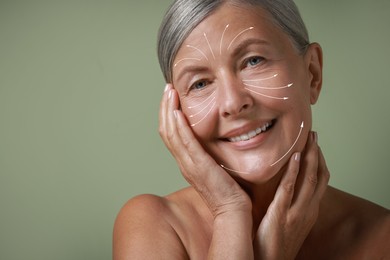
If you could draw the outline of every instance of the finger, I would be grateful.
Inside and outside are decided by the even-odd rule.
[[[214,159],[210,156],[197,139],[184,114],[179,108],[179,100],[178,93],[172,89],[168,98],[167,115],[168,138],[171,145],[174,156],[180,167],[183,175],[187,181],[191,184],[203,199],[208,206],[214,217],[222,213],[244,208],[249,210],[251,205],[249,198],[244,193],[236,181],[224,170],[216,163]]]
[[[179,107],[179,99],[178,95],[176,91],[172,89],[169,95],[167,118],[168,118],[168,127],[174,135],[172,138],[174,145],[178,147],[181,152],[190,155],[191,160],[196,164],[208,162],[208,163],[215,162],[204,149],[196,138],[193,131],[189,125],[187,120],[182,111],[178,109]]]
[[[175,117],[176,122],[177,120],[176,129],[179,137],[181,149],[188,155],[188,160],[191,160],[192,163],[196,168],[201,169],[199,168],[207,169],[208,172],[219,171],[221,170],[215,161],[204,149],[195,136],[186,119],[184,114],[179,110],[174,111]]]
[[[300,163],[301,153],[295,153],[291,157],[286,171],[282,177],[281,181],[276,192],[274,199],[271,205],[274,207],[278,208],[283,211],[289,210],[294,194],[295,186],[300,167]]]
[[[165,143],[166,141],[166,137],[165,139],[166,131],[166,119],[168,100],[168,94],[170,89],[172,89],[172,85],[171,84],[167,84],[164,91],[160,104],[159,117],[159,133],[162,138]]]
[[[319,154],[318,152],[319,160],[319,165],[318,182],[317,189],[315,195],[315,197],[318,201],[322,199],[328,186],[329,181],[330,177],[330,174],[326,164],[325,159],[322,152],[321,148],[319,146]]]
[[[192,184],[201,194],[201,195],[213,209],[226,203],[225,201],[229,198],[238,199],[233,195],[237,192],[242,192],[242,190],[234,179],[223,169],[216,162],[206,151],[196,138],[184,115],[179,109],[175,111],[176,116],[175,117],[177,121],[177,131],[182,142],[183,148],[189,156],[188,160],[191,160],[191,165],[198,170],[196,170],[191,172],[192,175],[187,177],[196,180]]]
[[[178,110],[179,104],[179,98],[178,98],[176,90],[173,88],[169,90],[168,91],[167,106],[166,115],[165,113],[166,119],[166,127],[168,134],[167,138],[168,137],[169,141],[176,143],[179,141],[178,136],[177,120],[176,119],[175,111]]]
[[[184,169],[191,168],[201,168],[211,170],[217,166],[214,160],[204,149],[196,138],[186,118],[181,110],[179,110],[179,98],[177,92],[173,89],[171,89],[168,97],[167,120],[168,138],[170,143],[174,148],[175,157]],[[213,168],[205,168],[205,165],[207,165]],[[198,172],[194,170],[193,173]]]
[[[298,209],[302,208],[310,203],[313,195],[316,190],[318,182],[318,146],[316,142],[317,138],[317,134],[312,131],[309,135],[304,155],[302,159],[300,172],[297,183],[293,204],[297,206]]]
[[[170,84],[166,84],[163,94],[160,104],[160,111],[159,115],[160,123],[163,122],[164,122],[166,110],[167,110],[167,104],[168,94],[170,90],[171,88],[172,90],[172,85]]]
[[[175,157],[179,154],[178,151],[183,148],[180,146],[180,142],[177,137],[178,136],[177,129],[176,125],[177,123],[174,117],[174,111],[178,109],[180,103],[177,94],[176,90],[172,87],[167,90],[166,97],[166,101],[164,115],[164,125],[163,127],[165,131],[163,136],[164,141],[171,152]]]
[[[219,167],[211,157],[204,149],[196,138],[186,119],[184,115],[181,110],[177,110],[173,113],[175,113],[175,118],[177,122],[177,131],[179,135],[185,150],[191,155],[191,159],[193,160],[194,164],[199,165],[199,164],[203,165],[207,164],[208,166],[212,166],[213,168],[217,166]]]
[[[194,167],[193,163],[178,131],[179,128],[177,124],[178,122],[175,115],[178,110],[179,104],[179,99],[176,91],[173,87],[169,87],[165,93],[162,103],[161,110],[161,119],[162,137],[166,145],[175,159],[184,177],[190,184],[194,186],[195,179],[192,175]]]

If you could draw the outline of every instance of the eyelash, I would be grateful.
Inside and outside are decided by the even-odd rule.
[[[252,56],[244,60],[243,64],[243,68],[251,67],[255,67],[264,62],[265,58],[260,56]],[[210,82],[210,81],[203,79],[195,82],[190,86],[189,91],[199,91],[205,88]],[[258,61],[259,62],[251,66],[249,63],[254,60],[252,59],[257,59]],[[203,83],[201,87],[197,86],[199,83]]]
[[[250,57],[244,60],[243,66],[244,68],[249,67],[254,67],[262,63],[263,61],[264,63],[265,58],[260,56],[254,56]],[[259,60],[257,64],[253,65],[249,65],[249,64],[253,59],[257,59]]]
[[[199,91],[206,87],[208,85],[209,81],[207,80],[201,79],[203,80],[199,80],[194,83],[190,86],[190,91],[193,90],[197,91],[197,90]],[[201,87],[196,86],[200,83],[203,83],[203,86]]]

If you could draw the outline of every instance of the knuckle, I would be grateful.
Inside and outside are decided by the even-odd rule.
[[[171,132],[166,133],[164,134],[166,139],[168,142],[172,142],[174,140],[174,136],[176,136]]]
[[[316,175],[317,174],[313,174],[309,176],[308,177],[307,179],[309,183],[315,186],[316,184],[317,186],[318,180],[318,179]]]
[[[158,129],[159,135],[162,137],[164,137],[165,133],[165,129],[160,125]]]
[[[327,183],[330,179],[330,172],[326,169],[324,173],[324,175]]]
[[[302,213],[296,212],[295,211],[289,213],[287,218],[286,219],[286,227],[291,227],[293,228],[302,227],[302,223],[307,223],[306,216],[302,215]]]
[[[295,187],[294,183],[289,182],[289,183],[282,184],[284,185],[282,186],[284,190],[288,195],[292,195],[294,192],[294,187]]]
[[[298,220],[302,218],[302,216],[299,216],[302,214],[298,214],[298,212],[293,211],[295,212],[290,212],[289,216],[288,217],[288,221],[287,221],[289,225],[295,226],[297,224]]]
[[[318,210],[314,208],[308,208],[303,214],[302,211],[297,210],[290,212],[288,218],[288,225],[291,226],[298,226],[302,225],[305,226],[313,226],[315,223],[318,217]]]
[[[192,141],[185,138],[182,140],[182,142],[184,147],[188,150],[190,150],[192,142]]]

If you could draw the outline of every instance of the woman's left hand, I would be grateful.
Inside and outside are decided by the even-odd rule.
[[[299,152],[293,155],[288,166],[289,168],[282,178],[274,198],[261,222],[254,240],[254,252],[257,257],[261,259],[295,259],[304,241],[317,220],[320,202],[326,190],[329,179],[329,173],[322,153],[317,144],[317,137],[316,133],[310,133],[305,151],[301,159]]]

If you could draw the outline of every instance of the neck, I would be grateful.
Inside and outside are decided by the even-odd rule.
[[[281,173],[277,174],[271,179],[265,183],[261,184],[253,184],[249,183],[241,184],[242,188],[246,191],[251,198],[252,202],[252,211],[253,221],[254,227],[258,227],[267,212],[268,208],[274,199],[277,190],[282,176]]]

